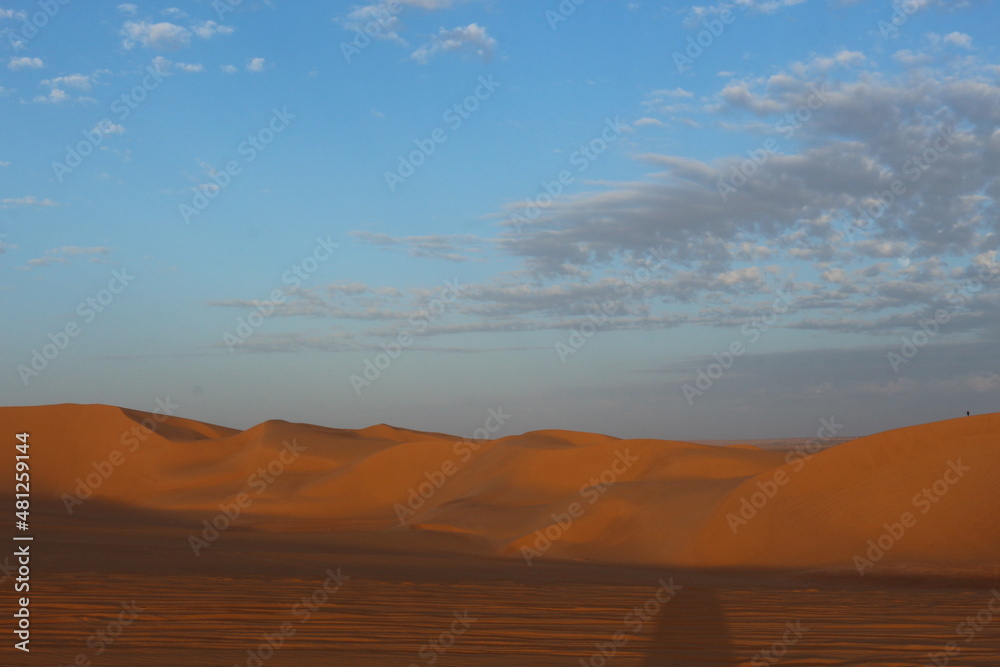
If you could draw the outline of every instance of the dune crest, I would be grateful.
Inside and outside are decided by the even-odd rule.
[[[545,430],[483,442],[383,425],[358,430],[336,429],[274,420],[243,431],[107,405],[63,405],[0,409],[0,422],[7,433],[31,433],[34,495],[65,507],[68,514],[89,508],[128,507],[174,516],[194,526],[242,493],[252,501],[237,521],[240,530],[306,532],[329,540],[332,548],[346,540],[402,551],[430,547],[495,557],[560,559],[694,567],[764,567],[857,570],[866,574],[931,569],[994,572],[1000,540],[996,470],[1000,469],[1000,415],[992,414],[909,427],[854,440],[813,454],[768,450],[750,446],[718,447],[662,440],[624,440],[600,434]]]

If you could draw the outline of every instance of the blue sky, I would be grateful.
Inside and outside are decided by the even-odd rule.
[[[234,0],[148,3],[16,2],[0,2],[0,295],[5,311],[0,402],[7,405],[101,402],[149,410],[168,396],[180,415],[243,428],[272,417],[354,429],[378,422],[471,435],[497,407],[509,414],[502,435],[549,427],[596,431],[625,437],[712,438],[810,436],[832,415],[846,436],[999,408],[997,198],[1000,193],[1000,12],[989,2],[772,0],[693,5],[645,1],[502,3],[485,0],[410,0],[369,4]]]

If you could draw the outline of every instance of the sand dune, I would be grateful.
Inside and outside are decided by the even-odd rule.
[[[719,447],[661,440],[624,440],[597,434],[545,430],[483,442],[380,425],[354,431],[272,421],[241,431],[184,419],[100,405],[58,405],[0,409],[0,425],[6,433],[30,432],[34,499],[48,498],[69,514],[130,521],[126,507],[168,518],[194,530],[241,496],[247,501],[231,530],[308,533],[323,541],[374,544],[399,551],[433,548],[514,559],[577,560],[679,567],[760,567],[863,570],[865,575],[920,570],[995,573],[1000,536],[996,472],[1000,467],[1000,415],[985,415],[905,428],[847,442],[803,458],[792,452],[745,447]]]

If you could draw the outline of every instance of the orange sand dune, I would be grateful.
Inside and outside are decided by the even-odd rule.
[[[133,508],[171,517],[194,530],[235,503],[242,503],[233,531],[303,532],[334,542],[348,540],[403,551],[437,545],[438,549],[528,560],[572,559],[665,566],[803,568],[864,571],[865,575],[930,569],[994,574],[1000,545],[1000,484],[1000,415],[985,415],[905,428],[855,440],[812,454],[743,447],[719,447],[661,440],[623,440],[604,435],[546,430],[481,442],[381,425],[354,431],[271,420],[242,432],[190,420],[101,405],[57,405],[0,409],[0,425],[5,433],[30,432],[33,498],[52,498],[61,511],[129,522],[130,513],[109,508]]]

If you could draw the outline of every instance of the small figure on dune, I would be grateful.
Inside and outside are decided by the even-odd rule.
[[[970,416],[971,416],[969,411],[967,411],[967,417]]]

